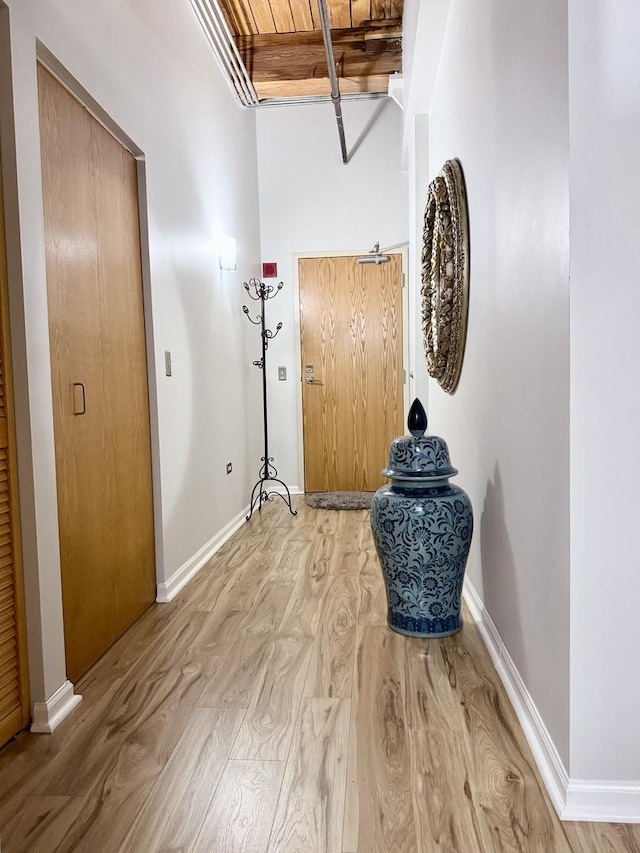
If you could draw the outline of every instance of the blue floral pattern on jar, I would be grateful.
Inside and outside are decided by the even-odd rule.
[[[393,441],[390,452],[389,467],[396,469],[404,469],[408,471],[423,472],[439,470],[450,466],[449,454],[446,442],[436,436],[425,436],[418,438],[410,436],[402,436]]]
[[[388,600],[388,623],[393,630],[409,635],[425,637],[441,637],[456,633],[462,626],[461,606],[463,581],[473,530],[472,504],[463,489],[449,484],[449,478],[459,472],[452,467],[446,442],[438,436],[425,436],[427,417],[422,404],[416,399],[409,410],[408,425],[411,435],[395,438],[390,447],[388,465],[382,473],[391,479],[391,484],[379,489],[372,500],[371,523],[374,540],[382,568]]]
[[[382,566],[389,606],[388,619],[390,627],[402,633],[420,636],[447,636],[462,628],[461,605],[463,580],[473,529],[472,507],[468,497],[460,488],[446,483],[435,488],[415,487],[395,483],[378,490],[372,502],[371,519],[374,540]]]

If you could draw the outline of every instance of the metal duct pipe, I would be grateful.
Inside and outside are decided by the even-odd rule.
[[[342,112],[341,99],[332,43],[328,13],[326,4],[326,0],[318,0],[318,5],[324,43],[327,59],[329,77],[331,85],[331,99],[334,107],[340,140],[343,164],[347,165],[348,159]]]
[[[255,89],[242,60],[228,25],[217,0],[191,0],[194,9],[207,36],[226,78],[232,87],[241,105],[247,107],[254,107],[258,105],[258,98]]]

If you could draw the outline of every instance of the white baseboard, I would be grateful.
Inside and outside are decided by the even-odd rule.
[[[569,778],[560,756],[531,696],[507,650],[484,604],[470,581],[465,579],[464,598],[473,616],[485,644],[515,711],[555,809],[561,818],[566,804],[566,794]]]
[[[640,823],[640,782],[584,780],[569,780],[566,800],[566,807],[561,816],[562,820],[579,821],[596,821],[616,823]]]
[[[249,510],[247,506],[179,568],[174,573],[166,582],[157,585],[156,603],[167,603],[173,600],[182,589],[240,527],[245,521]]]
[[[561,820],[574,821],[595,821],[633,823],[640,823],[640,781],[624,782],[570,779],[557,749],[528,690],[506,648],[490,616],[472,583],[467,579],[464,586],[464,597],[514,709],[529,745],[550,798]]]
[[[295,495],[301,495],[305,493],[298,484],[293,486],[289,487],[289,492],[292,496]],[[269,487],[269,491],[273,491],[282,494],[286,493],[286,489],[281,486],[276,486],[272,487]]]
[[[67,680],[54,693],[49,699],[43,702],[35,702],[33,706],[33,720],[30,730],[34,733],[52,733],[68,715],[82,700],[82,696],[74,693],[73,684]]]

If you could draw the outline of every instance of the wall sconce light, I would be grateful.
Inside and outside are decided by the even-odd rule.
[[[220,268],[223,270],[236,270],[237,266],[236,245],[236,241],[234,237],[222,236],[219,241],[219,251],[218,256]]]

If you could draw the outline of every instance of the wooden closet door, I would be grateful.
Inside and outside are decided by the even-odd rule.
[[[8,306],[2,175],[2,165],[0,160],[0,746],[29,723],[29,706],[26,639],[22,578],[14,429]]]
[[[155,599],[155,572],[148,394],[140,252],[136,162],[132,155],[44,68],[38,66],[49,316],[65,636],[68,677],[75,682]]]

